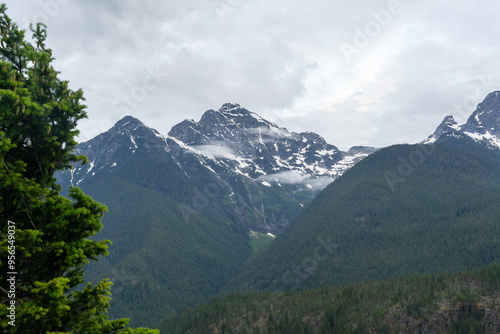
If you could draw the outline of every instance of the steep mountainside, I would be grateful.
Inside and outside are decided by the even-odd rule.
[[[500,234],[500,163],[491,155],[480,154],[481,144],[471,141],[466,145],[474,145],[477,149],[463,149],[460,144],[447,145],[438,143],[431,145],[399,145],[383,149],[369,156],[349,170],[318,195],[286,230],[266,249],[250,262],[245,272],[234,279],[231,289],[237,286],[244,290],[261,289],[275,291],[283,291],[349,283],[400,275],[466,270],[486,265],[500,258],[500,245],[498,238]]]
[[[444,133],[454,133],[458,132],[467,135],[476,141],[495,149],[500,149],[500,91],[496,91],[487,95],[483,102],[479,104],[477,108],[464,124],[459,124],[454,120],[453,116],[447,116],[432,135],[423,142],[425,143],[431,143],[437,141]]]

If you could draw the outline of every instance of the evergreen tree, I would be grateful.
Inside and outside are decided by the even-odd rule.
[[[94,286],[90,284],[81,289],[76,288],[83,283],[84,265],[106,254],[109,241],[95,241],[88,239],[101,230],[101,218],[107,207],[98,203],[77,188],[70,188],[70,200],[59,195],[61,188],[56,182],[53,172],[70,168],[72,163],[80,161],[86,164],[86,157],[72,154],[76,144],[77,122],[86,117],[83,92],[70,90],[67,81],[61,80],[52,65],[52,51],[46,47],[45,42],[47,36],[46,27],[40,23],[29,28],[33,34],[33,42],[25,41],[25,32],[6,15],[6,4],[1,4],[0,9],[0,234],[0,284],[1,288],[0,323],[4,330],[13,333],[41,333],[60,332],[83,333],[155,333],[159,331],[144,329],[125,329],[129,319],[109,320],[105,312],[109,306],[111,281],[104,280]]]

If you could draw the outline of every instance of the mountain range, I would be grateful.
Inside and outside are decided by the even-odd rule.
[[[229,294],[169,319],[159,327],[169,333],[237,332],[260,333],[359,333],[374,332],[381,333],[404,332],[497,333],[499,327],[498,302],[500,244],[498,239],[500,226],[500,150],[497,144],[500,109],[498,91],[488,95],[464,125],[458,125],[448,116],[430,138],[420,145],[396,145],[378,150],[352,167],[315,197],[289,226],[263,251],[246,261],[243,271],[231,279],[226,287],[225,292],[243,291],[243,294]],[[453,276],[443,274],[483,268],[471,273]]]
[[[98,173],[111,171],[135,154],[154,154],[158,160],[174,162],[175,173],[181,172],[188,178],[198,183],[201,202],[223,193],[227,195],[225,209],[235,215],[234,219],[251,230],[276,235],[293,219],[303,205],[309,201],[323,188],[357,162],[377,149],[370,147],[353,147],[347,153],[328,143],[319,135],[311,132],[296,133],[288,131],[235,104],[224,104],[218,111],[207,110],[198,122],[186,120],[174,126],[168,134],[164,136],[154,129],[148,127],[134,117],[127,116],[120,120],[109,130],[78,146],[77,153],[87,155],[90,162],[87,166],[77,166],[64,181],[73,185],[82,185]],[[184,208],[186,217],[198,211],[196,207],[204,204],[194,202]],[[286,211],[280,206],[283,201],[289,207]],[[274,198],[279,198],[279,203],[272,203]]]
[[[497,247],[498,223],[494,218],[500,215],[496,204],[500,199],[499,134],[500,97],[494,91],[480,104],[467,123],[459,125],[449,116],[422,145],[400,145],[378,150],[371,147],[354,147],[345,153],[312,132],[293,133],[235,104],[225,104],[218,110],[207,110],[198,121],[186,120],[173,127],[166,136],[130,116],[121,119],[109,130],[78,146],[77,153],[87,155],[89,163],[58,175],[64,189],[75,184],[110,209],[103,219],[103,231],[97,237],[114,241],[107,258],[89,265],[86,277],[92,282],[109,276],[115,283],[110,311],[110,317],[130,316],[132,326],[154,326],[162,319],[221,293],[238,290],[257,290],[284,291],[340,284],[414,273],[466,270],[491,263],[500,252]]]
[[[103,230],[97,237],[114,241],[108,257],[90,265],[86,273],[88,281],[97,281],[109,276],[115,284],[110,311],[111,317],[127,313],[133,326],[154,325],[157,314],[170,315],[219,293],[230,278],[240,271],[245,261],[281,233],[317,193],[355,163],[377,149],[367,147],[355,147],[346,152],[341,151],[318,135],[310,132],[298,133],[290,132],[235,104],[225,104],[217,111],[207,110],[198,122],[187,120],[173,127],[168,135],[163,135],[129,115],[120,120],[109,130],[78,146],[76,153],[87,155],[89,163],[83,166],[77,165],[71,170],[57,176],[65,190],[71,185],[80,187],[95,199],[108,206],[109,213],[103,216]]]
[[[339,176],[354,163],[375,150],[368,147],[355,147],[347,152],[342,152],[336,147],[328,143],[319,135],[311,132],[291,133],[286,130],[235,104],[224,104],[218,111],[210,110],[204,113],[199,122],[188,120],[182,122],[172,128],[168,135],[181,141],[187,148],[201,157],[206,157],[204,163],[207,168],[217,168],[217,172],[224,168],[267,184],[271,183],[302,184],[309,188],[320,188],[331,182],[333,177]]]

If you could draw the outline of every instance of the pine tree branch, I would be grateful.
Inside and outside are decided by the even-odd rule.
[[[3,292],[8,295],[10,293],[8,291],[4,289],[0,286],[0,290]]]

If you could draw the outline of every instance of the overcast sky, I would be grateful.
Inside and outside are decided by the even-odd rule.
[[[8,14],[22,27],[27,28],[30,22],[41,21],[48,25],[48,44],[56,57],[55,67],[74,89],[83,88],[86,98],[89,119],[80,122],[80,141],[87,140],[106,130],[125,115],[132,115],[164,134],[174,125],[187,118],[198,120],[205,110],[219,108],[226,102],[236,103],[293,132],[312,131],[321,135],[330,143],[344,150],[357,144],[381,147],[399,143],[416,143],[430,135],[446,115],[452,114],[458,122],[464,122],[489,91],[500,90],[500,19],[500,2],[488,0],[390,0],[155,0],[7,0]]]

